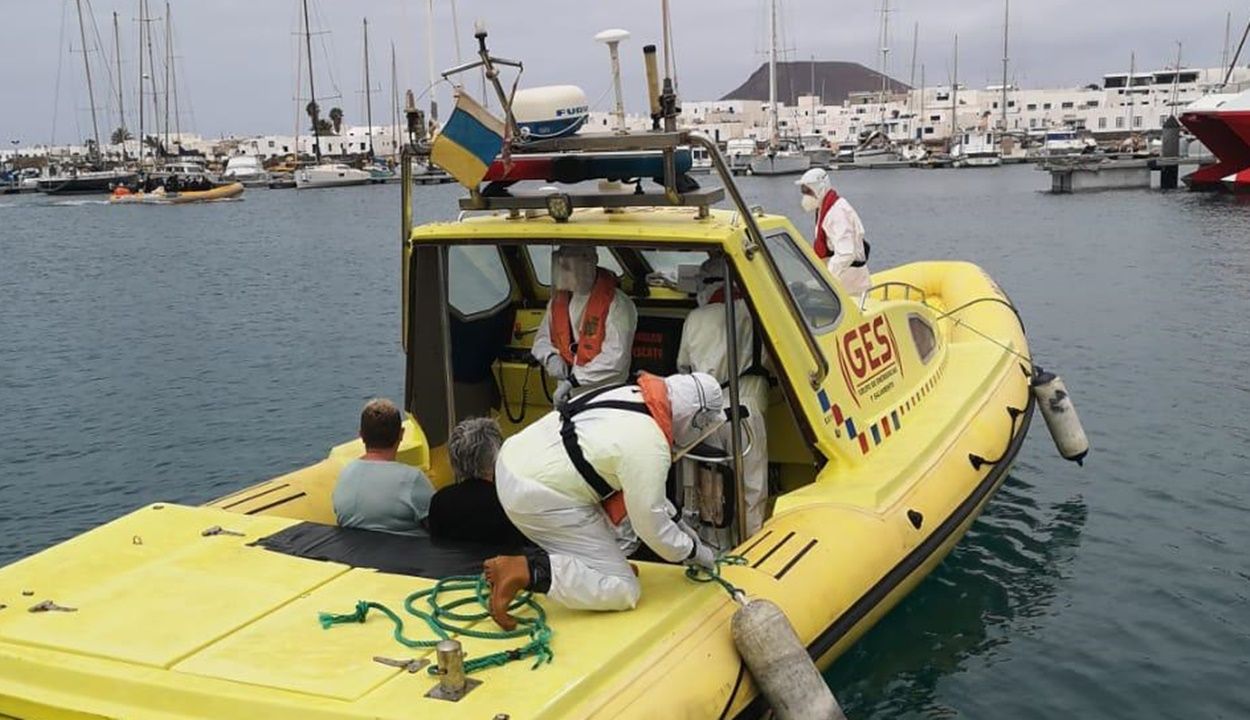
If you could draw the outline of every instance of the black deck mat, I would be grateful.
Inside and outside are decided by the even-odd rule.
[[[308,559],[337,562],[359,568],[370,568],[385,572],[434,579],[455,575],[476,575],[481,572],[483,561],[498,554],[520,554],[520,548],[514,547],[437,540],[427,537],[416,537],[303,522],[261,539],[252,544],[275,552]]]

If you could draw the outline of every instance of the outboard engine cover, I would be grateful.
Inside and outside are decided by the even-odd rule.
[[[1089,449],[1089,443],[1070,397],[1060,377],[1035,366],[1031,386],[1051,436],[1061,456],[1082,466]]]
[[[512,105],[513,113],[523,140],[540,140],[567,136],[576,133],[589,117],[589,107],[586,94],[580,87],[569,85],[560,85],[523,89],[516,92]]]

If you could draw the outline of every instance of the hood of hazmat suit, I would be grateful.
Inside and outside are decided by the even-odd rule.
[[[591,291],[595,283],[598,261],[597,248],[590,246],[561,246],[552,253],[552,268],[551,273],[553,289],[557,291],[567,291],[577,295],[585,295]]]
[[[672,410],[672,430],[674,446],[679,448],[691,445],[705,432],[724,421],[722,390],[719,383],[706,372],[667,376],[664,380]]]
[[[803,209],[807,212],[815,212],[820,209],[823,198],[832,188],[827,171],[820,168],[812,168],[806,172],[795,184],[808,191],[802,194],[801,202]]]

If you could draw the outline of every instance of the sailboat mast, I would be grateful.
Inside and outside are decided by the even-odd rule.
[[[311,35],[307,0],[302,0],[306,52],[309,70],[310,104],[312,111],[312,129],[314,153],[319,164],[321,160],[321,153],[319,145],[319,109],[316,102],[313,66],[312,64]]]
[[[958,34],[956,33],[954,39],[954,48],[953,79],[951,91],[951,142],[953,143],[958,132],[957,109],[958,79]]]
[[[427,25],[426,29],[427,43],[427,65],[429,82],[430,104],[430,123],[437,123],[438,117],[437,104],[435,90],[436,81],[434,39],[433,27],[434,23],[434,0],[428,0],[427,7]]]
[[[371,95],[372,91],[370,79],[370,70],[368,40],[368,27],[367,18],[363,18],[363,25],[364,60],[365,80],[365,92],[368,148],[370,161],[374,156],[374,149],[372,133]]]
[[[170,142],[170,76],[172,61],[171,32],[169,9],[169,3],[166,1],[165,8],[166,12],[165,21],[165,51],[164,104],[165,108],[164,117],[164,135],[166,152],[171,147]]]
[[[1133,85],[1135,70],[1135,50],[1130,55],[1130,67],[1126,85],[1127,116],[1126,129],[1130,136],[1132,132],[1134,113]]]
[[[777,87],[776,64],[777,52],[776,47],[777,43],[776,20],[776,0],[771,0],[770,7],[770,21],[769,25],[770,31],[769,70],[769,110],[768,119],[769,125],[768,129],[770,146],[774,148],[777,146]]]
[[[1008,128],[1007,112],[1008,82],[1008,64],[1009,60],[1008,53],[1009,27],[1009,4],[1010,0],[1004,0],[1004,23],[1003,46],[1003,56],[1002,61],[1003,69],[1000,106],[1001,110],[1001,128],[1004,133]]]
[[[175,131],[180,146],[181,146],[180,105],[178,96],[177,63],[177,58],[173,51],[172,17],[169,5],[167,1],[166,7],[167,17],[170,17],[170,34],[169,38],[170,48],[169,54],[170,60],[170,75],[172,88],[173,106],[173,119]]]
[[[918,21],[914,23],[913,34],[913,44],[910,68],[909,85],[914,88],[916,77],[916,65],[918,50],[918,29],[919,25]]]
[[[98,159],[101,147],[92,80],[85,33],[85,26],[82,14],[82,0],[76,0],[79,24],[80,28],[81,48],[83,55],[84,67],[88,89],[90,108],[95,146],[92,154]]]
[[[391,51],[391,107],[392,111],[391,116],[392,126],[391,133],[392,141],[395,157],[399,159],[399,96],[397,88],[397,73],[396,52],[393,40],[390,47]]]
[[[888,72],[888,55],[889,51],[888,42],[889,4],[888,0],[883,0],[882,7],[881,38],[881,66],[880,70],[881,80],[881,96],[879,102],[882,102],[882,110],[884,114],[884,104],[888,89],[887,70]]]
[[[144,0],[139,0],[138,6],[139,22],[138,20],[139,34],[137,44],[138,69],[137,100],[139,116],[139,127],[138,146],[139,164],[141,169],[145,143],[143,88],[144,72],[143,51],[144,31],[146,26],[144,18]]]
[[[150,84],[153,107],[152,117],[154,124],[159,123],[159,99],[155,82],[155,68],[151,23],[153,22],[147,0],[142,0],[144,8],[146,38],[148,57],[148,76]],[[159,134],[159,126],[153,134]]]
[[[1221,70],[1228,68],[1231,33],[1231,11],[1226,13],[1226,21],[1224,37],[1224,42],[1221,57]]]
[[[920,123],[918,131],[919,138],[923,143],[924,128],[927,121],[926,112],[926,93],[925,66],[922,62],[920,72],[920,111],[919,113]]]
[[[118,80],[118,99],[119,121],[120,127],[124,130],[125,126],[124,103],[124,85],[122,81],[122,69],[120,55],[120,39],[118,18],[118,14],[115,10],[113,13],[114,41],[115,47],[114,49]],[[125,155],[125,140],[123,136],[122,148],[123,158]]]

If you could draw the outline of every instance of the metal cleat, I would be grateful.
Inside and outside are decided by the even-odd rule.
[[[32,613],[51,612],[76,612],[77,608],[61,606],[50,600],[45,600],[29,608],[28,612]]]
[[[201,536],[208,537],[220,535],[226,535],[243,537],[246,533],[224,529],[220,526],[213,526],[202,531]]]
[[[379,656],[374,656],[373,661],[386,666],[395,667],[405,671],[411,674],[417,673],[429,663],[429,659],[396,659]]]

